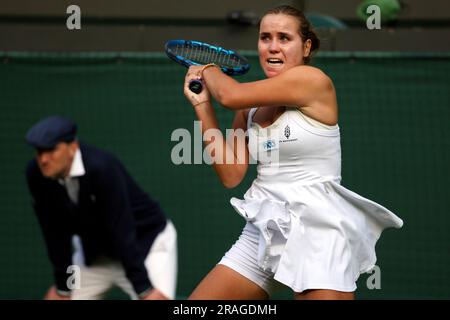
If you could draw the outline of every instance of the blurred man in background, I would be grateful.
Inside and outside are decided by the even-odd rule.
[[[150,198],[135,182],[118,159],[112,154],[79,142],[76,137],[77,125],[69,119],[58,116],[51,116],[35,124],[26,135],[26,141],[36,149],[36,158],[29,162],[26,173],[28,185],[33,199],[33,205],[43,233],[49,257],[52,264],[55,282],[47,292],[45,299],[101,299],[108,290],[115,286],[119,287],[133,299],[174,299],[177,273],[177,250],[176,231],[171,221],[166,218],[158,203]],[[71,281],[78,278],[79,282]]]

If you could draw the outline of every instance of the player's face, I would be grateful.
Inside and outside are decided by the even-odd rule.
[[[56,145],[53,149],[37,149],[37,154],[36,156],[39,167],[42,173],[45,177],[57,179],[66,177],[70,170],[74,156],[78,146],[77,142],[67,143],[61,142]]]
[[[275,76],[292,67],[304,64],[303,57],[309,55],[310,39],[304,44],[299,33],[300,24],[296,17],[283,14],[268,14],[261,20],[259,35],[258,47],[260,63],[265,74],[269,78]]]

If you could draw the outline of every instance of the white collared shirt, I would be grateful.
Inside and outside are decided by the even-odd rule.
[[[79,182],[78,177],[85,175],[85,170],[80,150],[79,147],[75,154],[68,176],[63,179],[58,179],[58,182],[65,187],[69,197],[74,204],[78,204],[79,188]]]

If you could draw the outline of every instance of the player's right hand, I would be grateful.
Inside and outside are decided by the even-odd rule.
[[[196,94],[189,89],[189,85],[190,81],[195,80],[201,80],[201,74],[202,66],[191,66],[188,70],[185,77],[184,88],[184,93],[186,97],[194,107],[204,102],[209,102],[211,98],[208,90],[205,84],[203,84],[203,90],[198,94]]]

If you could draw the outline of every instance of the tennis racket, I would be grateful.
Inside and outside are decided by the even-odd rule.
[[[165,51],[169,58],[186,67],[189,67],[193,65],[204,65],[213,63],[219,66],[224,73],[231,76],[243,74],[249,71],[250,65],[247,59],[232,50],[228,50],[202,42],[186,40],[170,40],[165,45]],[[198,95],[202,90],[202,84],[201,80],[192,80],[189,84],[189,89]]]

